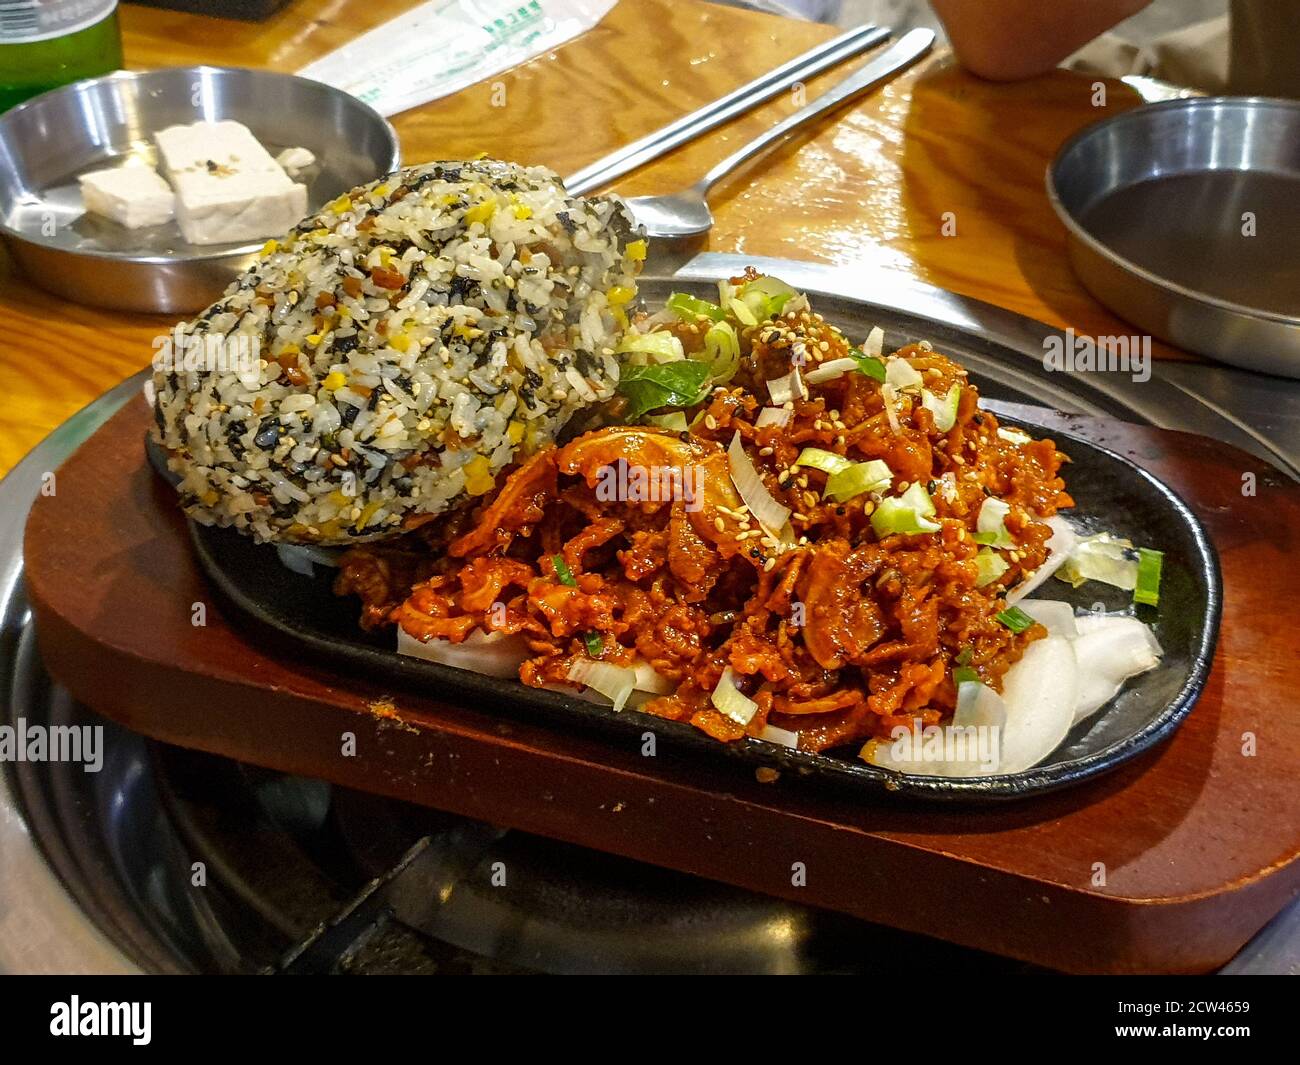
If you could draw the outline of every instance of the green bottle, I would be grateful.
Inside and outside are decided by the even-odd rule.
[[[116,0],[0,0],[0,112],[51,88],[118,69],[123,65]]]

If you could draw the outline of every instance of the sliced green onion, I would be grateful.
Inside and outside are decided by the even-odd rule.
[[[959,408],[961,389],[959,385],[955,384],[950,387],[945,397],[941,399],[927,390],[922,390],[922,405],[931,412],[937,430],[945,433],[951,430],[955,424]]]
[[[749,326],[754,326],[758,324],[759,318],[755,316],[755,313],[744,300],[733,298],[728,302],[728,308],[742,325]]]
[[[887,360],[885,382],[898,391],[902,391],[919,387],[923,381],[922,375],[904,358],[895,356]]]
[[[893,479],[893,472],[883,460],[870,460],[866,462],[854,463],[834,473],[828,478],[823,495],[839,504],[864,493],[882,491],[889,488]]]
[[[672,432],[686,432],[689,427],[684,412],[680,411],[675,411],[665,415],[648,416],[644,419],[646,423]]]
[[[1018,607],[1011,606],[995,615],[995,619],[1016,634],[1023,633],[1035,624],[1034,619]]]
[[[590,687],[612,701],[614,711],[621,710],[635,687],[636,675],[634,670],[606,662],[588,659],[578,659],[570,667],[566,678],[570,681]]]
[[[1057,578],[1072,584],[1076,588],[1089,580],[1096,580],[1123,590],[1134,590],[1137,582],[1138,562],[1129,556],[1133,548],[1132,543],[1126,539],[1112,537],[1109,533],[1103,532],[1094,536],[1079,539],[1068,557],[1056,573]]]
[[[849,459],[835,453],[812,447],[803,449],[793,465],[804,466],[817,469],[828,474],[834,474],[846,469],[853,464]]]
[[[849,352],[849,357],[853,359],[858,370],[867,376],[883,384],[886,378],[886,367],[884,362],[878,358],[865,354],[858,349],[852,348]]]
[[[683,292],[677,292],[670,295],[666,302],[666,307],[683,320],[694,322],[699,316],[705,316],[716,322],[725,319],[725,313],[721,307],[717,305]]]
[[[770,317],[770,302],[768,297],[757,291],[751,292],[746,291],[739,299],[749,313],[755,317],[756,321],[760,321]]]
[[[972,536],[976,543],[999,548],[1007,548],[1015,546],[1015,541],[1005,527],[1005,520],[1010,511],[1010,506],[1002,500],[988,496],[982,503],[977,519],[976,533]]]
[[[1133,598],[1135,603],[1152,606],[1158,605],[1163,561],[1163,552],[1153,549],[1139,548],[1138,568]]]
[[[737,491],[753,516],[770,536],[779,540],[792,512],[776,500],[767,489],[755,467],[743,447],[740,434],[737,430],[728,448],[728,457],[731,476]]]
[[[974,668],[967,666],[960,666],[952,671],[953,682],[957,686],[967,682],[982,683],[980,676]]]
[[[997,580],[1010,568],[1008,563],[996,552],[984,546],[976,555],[977,575],[976,587],[983,587]]]
[[[740,361],[740,345],[735,329],[730,323],[724,321],[714,324],[704,335],[704,352],[710,365],[710,373],[713,383],[722,384],[730,381],[738,369]]]
[[[680,340],[670,332],[661,331],[641,334],[627,333],[620,340],[614,351],[619,354],[632,353],[640,353],[652,356],[655,361],[661,363],[673,362],[685,358],[685,353]]]
[[[970,664],[973,659],[973,648],[967,646],[958,654],[955,660],[959,666],[966,666]]]
[[[879,502],[871,516],[872,527],[878,538],[896,534],[913,534],[938,532],[942,526],[931,519],[935,513],[934,504],[925,489],[919,483],[915,483],[900,496],[887,497]]]
[[[764,275],[740,287],[738,291],[739,296],[761,320],[772,318],[781,314],[789,300],[798,295],[797,290],[778,278]]]
[[[561,554],[556,554],[552,556],[553,566],[555,570],[557,577],[562,584],[572,587],[577,587],[577,582],[569,566]]]
[[[604,648],[604,639],[601,633],[592,631],[584,634],[583,638],[588,654],[593,658],[599,658],[603,652]]]
[[[747,726],[758,710],[758,705],[739,691],[734,682],[734,673],[730,666],[723,670],[721,677],[711,696],[711,703],[720,713],[743,726]]]

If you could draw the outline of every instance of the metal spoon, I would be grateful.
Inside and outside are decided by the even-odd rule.
[[[643,225],[648,236],[658,238],[682,238],[706,232],[713,226],[713,218],[706,199],[709,189],[720,179],[742,164],[770,149],[799,127],[884,82],[929,52],[935,40],[935,34],[927,29],[914,29],[837,85],[718,163],[696,184],[677,193],[667,195],[628,198],[626,202],[638,223]]]

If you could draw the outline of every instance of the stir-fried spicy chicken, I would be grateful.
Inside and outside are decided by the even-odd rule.
[[[615,424],[531,456],[472,511],[450,516],[391,544],[363,545],[344,556],[336,591],[361,596],[363,626],[399,625],[415,639],[460,642],[476,631],[521,635],[531,652],[519,674],[526,685],[580,687],[568,680],[575,664],[593,658],[621,666],[647,663],[672,692],[643,702],[642,711],[694,725],[721,741],[761,735],[768,725],[797,734],[800,749],[818,751],[888,735],[896,725],[936,724],[952,714],[956,701],[955,668],[969,666],[994,689],[1040,627],[1016,633],[997,619],[1006,592],[1043,564],[1051,530],[1042,520],[1072,503],[1057,472],[1064,460],[1051,441],[1002,432],[959,365],[921,344],[894,353],[918,373],[928,393],[953,399],[956,418],[945,432],[917,388],[895,389],[856,369],[802,389],[785,404],[787,423],[756,425],[761,409],[772,406],[767,383],[800,365],[805,375],[850,353],[845,337],[806,307],[740,330],[741,366],[734,378],[687,412],[689,431]],[[881,459],[893,480],[850,498],[825,497],[829,473],[796,462],[809,447],[860,463]],[[743,501],[727,451],[736,435],[770,496],[791,512],[784,529],[764,528]],[[924,487],[938,531],[879,534],[871,519],[877,508],[915,485]],[[990,496],[1008,505],[996,577],[977,560],[976,517]],[[746,724],[718,710],[712,697],[728,666],[736,687],[758,707]],[[609,484],[632,485],[636,469],[676,490],[610,493]],[[690,355],[708,322],[671,324]]]

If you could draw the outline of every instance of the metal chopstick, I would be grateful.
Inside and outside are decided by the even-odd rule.
[[[864,26],[847,32],[795,58],[713,102],[622,148],[578,171],[564,181],[569,194],[578,195],[604,185],[772,98],[798,82],[812,77],[881,43],[891,35],[887,28]]]

